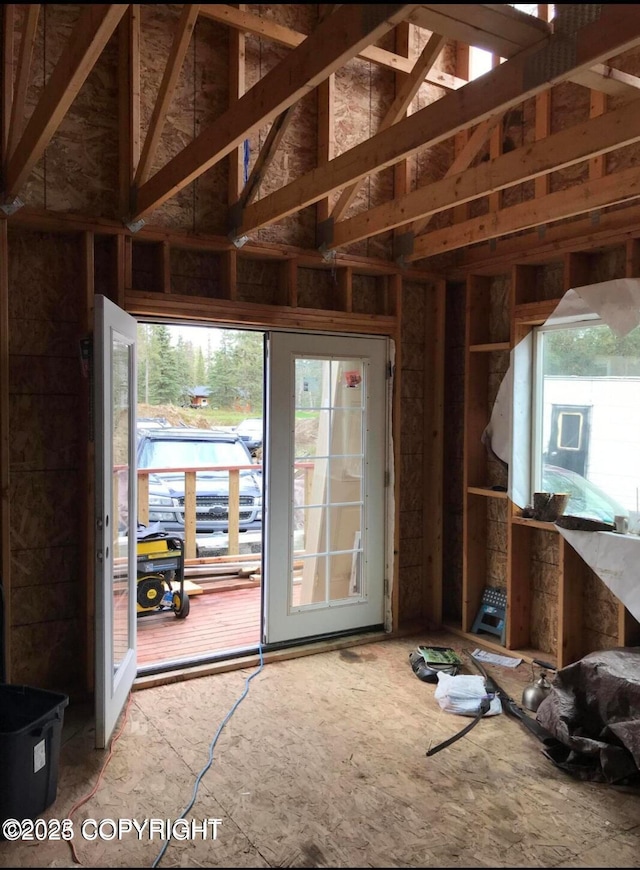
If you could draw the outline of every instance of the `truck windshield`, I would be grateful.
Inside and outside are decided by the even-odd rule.
[[[169,440],[156,439],[145,442],[138,460],[139,468],[174,468],[178,469],[193,468],[202,468],[214,466],[245,466],[251,464],[251,460],[241,444],[237,442],[231,442],[199,440]]]

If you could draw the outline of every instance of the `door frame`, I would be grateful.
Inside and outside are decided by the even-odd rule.
[[[389,347],[389,376],[387,380],[387,442],[390,485],[386,487],[385,511],[388,534],[386,552],[388,584],[385,594],[384,629],[386,633],[397,631],[399,621],[399,565],[396,555],[399,537],[399,492],[397,486],[397,472],[400,453],[400,385],[397,377],[400,363],[400,297],[396,303],[396,314],[372,319],[362,314],[330,312],[327,317],[317,318],[317,311],[307,319],[304,311],[279,311],[274,306],[273,317],[264,305],[256,315],[255,305],[248,303],[224,304],[213,313],[211,302],[205,301],[192,316],[185,318],[180,299],[163,300],[161,306],[147,296],[142,297],[133,292],[127,296],[127,311],[141,321],[162,323],[168,325],[255,330],[262,332],[294,331],[311,335],[374,337],[386,339]],[[433,303],[442,316],[443,310],[444,282],[439,282]],[[434,393],[435,420],[442,416],[440,393]],[[329,330],[321,328],[330,324]],[[211,667],[217,667],[214,660]]]

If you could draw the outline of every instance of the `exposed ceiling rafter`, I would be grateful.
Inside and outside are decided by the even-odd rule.
[[[252,13],[241,11],[234,7],[223,4],[202,4],[199,12],[202,16],[250,34],[266,38],[278,44],[291,48],[297,47],[307,38],[306,34],[276,23],[267,18]],[[410,74],[414,65],[410,59],[370,44],[358,52],[356,56],[397,72]],[[426,78],[431,83],[450,90],[454,90],[463,85],[465,81],[440,71],[432,71]]]
[[[128,221],[139,221],[225,157],[253,131],[273,120],[336,70],[368,44],[375,41],[408,16],[414,8],[415,4],[355,4],[342,6],[317,26],[316,30],[274,68],[243,95],[228,111],[207,127],[172,160],[135,191],[135,203]]]
[[[130,4],[94,4],[82,8],[79,19],[59,59],[46,84],[38,102],[8,163],[4,195],[9,198],[16,196],[62,121],[66,113]]]
[[[13,153],[23,129],[24,122],[26,94],[30,76],[32,59],[40,8],[40,4],[28,4],[25,9],[21,37],[17,72],[11,111],[10,128],[10,137],[8,145],[8,158]]]
[[[243,235],[280,220],[355,181],[428,147],[444,141],[458,132],[519,104],[525,100],[576,74],[640,44],[640,20],[635,9],[621,4],[602,6],[598,19],[578,29],[571,37],[575,47],[573,59],[555,54],[554,35],[546,48],[521,53],[455,92],[449,94],[335,158],[324,166],[313,170],[277,191],[248,206],[244,213],[241,230]],[[567,40],[565,33],[557,39]]]
[[[591,181],[586,185],[578,185],[512,206],[491,214],[473,218],[463,223],[424,234],[415,240],[413,251],[405,257],[408,263],[496,238],[598,210],[602,208],[640,198],[640,177],[636,167]]]
[[[477,167],[458,172],[383,205],[376,207],[335,225],[332,247],[342,246],[412,222],[523,182],[544,174],[574,165],[588,159],[640,141],[640,114],[632,102],[618,109],[565,129],[544,139],[502,155],[489,162],[482,162]],[[414,247],[424,247],[422,240],[429,239],[430,233],[415,238]],[[493,220],[493,215],[484,218],[485,222]]]

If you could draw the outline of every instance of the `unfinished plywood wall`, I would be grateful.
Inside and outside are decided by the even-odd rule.
[[[257,194],[257,199],[265,196],[315,167],[317,151],[317,93],[312,89],[294,108],[285,133],[272,162],[265,174]],[[315,247],[315,207],[308,207],[273,226],[268,226],[252,234],[252,238],[265,242],[284,243],[310,248]],[[272,40],[248,34],[245,39],[246,74],[246,89],[251,88],[290,53],[291,49],[278,45]],[[272,6],[255,4],[246,6],[247,11],[276,23],[306,34],[312,32],[318,22],[318,5],[283,4]],[[271,128],[270,122],[248,136],[248,173],[252,170]]]
[[[38,233],[9,231],[9,317],[10,505],[12,682],[52,687],[73,685],[80,677],[82,636],[80,567],[81,561],[81,517],[84,510],[82,422],[89,410],[81,403],[82,381],[79,347],[81,332],[80,248],[77,238]]]
[[[399,522],[400,548],[399,560],[400,580],[399,613],[400,622],[426,616],[424,596],[425,582],[424,547],[424,527],[429,518],[424,516],[425,471],[424,466],[425,368],[424,346],[427,310],[425,285],[405,282],[403,288],[401,339],[401,412],[400,429],[401,445],[400,468],[395,470],[399,478],[400,504]]]
[[[445,349],[444,434],[444,452],[445,484],[443,494],[443,613],[446,619],[461,621],[463,513],[464,497],[462,472],[464,460],[464,431],[461,422],[464,418],[465,307],[465,284],[450,283],[447,288],[446,302]]]
[[[28,180],[20,197],[29,206],[113,218],[117,217],[118,163],[117,100],[117,35],[114,35],[105,48]],[[33,75],[27,94],[25,114],[28,119],[77,21],[81,7],[73,4],[43,4],[40,12],[32,65]],[[27,15],[27,4],[17,7],[16,33],[21,25],[21,15]]]
[[[279,291],[281,270],[281,264],[275,261],[269,261],[247,258],[239,258],[237,264],[237,300],[241,302],[252,302],[266,304],[278,304],[282,295]]]

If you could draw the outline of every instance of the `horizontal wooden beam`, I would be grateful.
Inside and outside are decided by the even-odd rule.
[[[576,251],[587,251],[594,248],[618,246],[640,238],[640,205],[633,203],[613,210],[603,210],[594,221],[593,216],[582,217],[545,227],[543,233],[534,231],[497,239],[491,243],[457,250],[446,268],[447,277],[460,280],[471,271],[481,274],[498,274],[514,264],[536,263],[563,259],[563,255]],[[441,272],[440,267],[435,267],[434,272]],[[429,260],[420,261],[431,265]],[[633,276],[640,274],[636,269]]]
[[[502,210],[477,217],[463,223],[425,234],[414,240],[413,252],[406,256],[406,261],[411,262],[513,233],[583,214],[640,197],[640,175],[635,167],[610,175],[527,201]]]
[[[580,84],[587,88],[605,93],[614,96],[620,96],[630,98],[637,98],[640,94],[640,78],[604,64],[598,64],[590,69],[582,71],[571,78],[572,82]]]
[[[415,6],[411,4],[346,4],[322,21],[312,34],[242,96],[230,109],[208,126],[175,157],[136,191],[134,213],[129,217],[130,222],[138,221],[224,158],[252,132],[270,122],[308,93],[366,45],[382,36],[408,15]]]
[[[200,15],[239,30],[269,39],[281,45],[294,48],[301,44],[306,38],[305,34],[252,13],[241,11],[234,7],[223,4],[201,4]],[[408,58],[370,44],[359,52],[356,56],[397,72],[409,74],[413,67],[413,62]],[[463,85],[465,80],[441,71],[432,70],[427,73],[426,80],[430,83],[449,90],[454,90]]]
[[[373,172],[381,170],[419,151],[444,141],[458,132],[512,107],[560,82],[567,80],[575,73],[640,44],[640,17],[630,5],[610,4],[602,7],[596,20],[580,28],[572,37],[574,51],[556,56],[553,36],[548,46],[532,53],[523,52],[456,91],[447,95],[338,156],[324,166],[315,169],[291,183],[247,207],[244,213],[241,231],[245,235],[294,213],[339,189]],[[564,45],[568,35],[562,34],[558,41]]]
[[[93,4],[82,8],[79,19],[57,63],[46,84],[21,138],[8,162],[5,193],[9,198],[17,195],[33,168],[40,158],[118,24],[130,4]]]
[[[441,33],[449,38],[469,45],[478,47],[504,58],[510,58],[523,50],[539,43],[550,37],[551,29],[548,23],[536,17],[523,12],[508,4],[439,4],[437,5],[422,5],[408,18],[411,22],[430,31]]]
[[[394,334],[397,324],[396,316],[365,314],[332,310],[306,309],[255,303],[232,301],[227,299],[196,297],[136,291],[126,292],[125,309],[135,316],[159,316],[167,318],[177,318],[183,321],[210,321],[221,323],[294,328],[314,328],[325,331],[348,332],[389,335]]]
[[[467,169],[434,182],[393,201],[369,210],[334,226],[333,241],[328,248],[349,244],[509,187],[640,141],[640,114],[634,102],[614,111],[596,117],[483,163],[472,169]]]
[[[236,247],[227,236],[173,229],[157,225],[146,224],[134,234],[119,221],[68,212],[53,211],[25,206],[5,218],[0,211],[0,222],[27,229],[63,234],[70,233],[94,232],[99,235],[122,237],[131,244],[134,238],[141,243],[169,243],[180,249],[203,251],[222,254]],[[295,258],[301,267],[329,271],[341,266],[352,266],[354,274],[378,276],[395,274],[400,270],[396,263],[379,257],[337,253],[328,261],[320,251],[279,243],[258,242],[249,240],[240,250],[239,259],[251,259],[275,262]],[[433,280],[434,275],[416,267],[403,269],[403,275],[412,280],[421,281]]]

